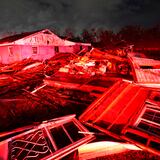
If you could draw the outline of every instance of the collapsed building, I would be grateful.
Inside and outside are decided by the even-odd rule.
[[[44,61],[37,60],[33,57],[21,60],[22,61],[2,66],[0,70],[0,111],[0,125],[1,131],[7,131],[0,134],[1,146],[0,150],[4,151],[4,146],[9,149],[0,156],[13,157],[20,159],[25,158],[20,156],[22,152],[27,151],[25,157],[32,156],[37,156],[37,159],[46,158],[62,158],[76,150],[82,144],[81,142],[87,143],[96,138],[96,134],[104,134],[113,138],[118,141],[129,142],[143,149],[160,156],[160,139],[159,135],[160,129],[160,94],[159,85],[160,79],[158,70],[160,65],[159,61],[148,59],[139,59],[130,55],[122,50],[114,51],[116,50],[103,51],[93,48],[89,51],[82,50],[76,54],[62,52]],[[51,145],[43,157],[39,154],[36,145],[28,149],[26,144],[19,150],[16,146],[20,147],[22,141],[34,134],[38,129],[43,130],[43,127],[48,137],[43,138],[43,142]],[[63,145],[59,138],[54,138],[54,133],[47,129],[49,125],[49,129],[61,126],[61,131],[66,134],[62,138],[67,145],[62,146],[60,150],[56,148],[59,145]],[[67,120],[76,122],[79,129],[70,135],[71,128],[66,129],[65,124]],[[72,136],[78,137],[85,136],[77,141],[76,146],[70,144],[73,140]],[[26,127],[17,131],[11,131],[15,128],[27,125],[31,125],[31,128]],[[74,118],[69,114],[76,114],[76,117],[79,121]],[[42,132],[37,132],[37,136],[42,135]],[[46,123],[39,126],[42,121],[46,121]],[[36,152],[32,153],[33,149],[37,149]],[[48,156],[50,151],[53,156]],[[87,131],[83,125],[89,128]],[[10,144],[13,144],[9,152]],[[142,72],[140,76],[136,73]],[[151,73],[155,78],[150,77]],[[49,120],[55,118],[57,119],[52,121]],[[33,129],[32,127],[38,125]],[[91,137],[92,133],[95,135]],[[144,73],[150,73],[144,75]],[[62,116],[66,116],[59,119]],[[8,132],[7,130],[12,130]]]

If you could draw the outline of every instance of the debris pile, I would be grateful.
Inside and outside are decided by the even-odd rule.
[[[31,59],[31,58],[5,66],[1,64],[0,73],[0,131],[9,131],[13,133],[9,136],[13,137],[13,141],[15,141],[14,133],[18,135],[20,131],[17,132],[11,131],[15,128],[28,125],[35,126],[35,123],[39,125],[42,121],[46,121],[46,125],[50,125],[50,119],[56,118],[72,114],[76,114],[76,116],[79,120],[75,120],[78,127],[80,125],[80,129],[85,128],[80,123],[80,122],[88,127],[89,131],[85,129],[79,133],[75,127],[69,125],[67,129],[61,124],[61,128],[56,131],[63,131],[68,137],[64,140],[64,143],[68,143],[67,139],[69,138],[69,143],[74,141],[74,139],[81,137],[82,139],[88,135],[104,134],[117,140],[120,141],[130,142],[144,149],[159,155],[160,151],[159,149],[160,141],[159,133],[160,123],[160,90],[156,88],[143,87],[134,83],[134,69],[127,54],[127,51],[119,50],[113,50],[101,51],[97,49],[92,49],[91,51],[77,54],[64,53],[58,54],[50,59],[46,60],[42,62]],[[56,151],[55,156],[59,151],[58,145],[64,145],[59,142],[55,142],[57,146],[53,145],[46,153]],[[48,130],[52,137],[56,136],[57,132]],[[67,152],[63,147],[64,152],[60,153],[65,156],[74,151]],[[7,141],[8,135],[4,136],[0,135],[0,139]],[[75,137],[68,136],[68,132],[74,132]],[[27,135],[34,127],[23,133]],[[61,118],[57,120],[60,123],[66,119]],[[48,135],[48,131],[42,129],[44,134]],[[87,139],[84,143],[87,143],[91,140]],[[45,138],[45,139],[48,144],[48,138]],[[44,128],[43,123],[40,128]],[[78,145],[80,141],[79,138],[77,143]],[[55,125],[53,121],[52,127]],[[12,153],[15,157],[16,153]],[[56,141],[59,140],[52,138]]]
[[[98,75],[111,74],[124,76],[124,75],[129,77],[130,75],[131,77],[131,68],[126,57],[118,57],[109,53],[111,51],[103,52],[97,49],[93,49],[89,52],[87,52],[82,56],[78,56],[78,57],[71,60],[70,63],[61,68],[60,67],[60,72],[66,72],[72,74],[81,74]]]

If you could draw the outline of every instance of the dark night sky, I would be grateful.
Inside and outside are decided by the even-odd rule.
[[[150,26],[155,25],[160,23],[160,0],[0,0],[0,35],[1,35],[7,32],[16,32],[18,33],[28,31],[36,30],[45,28],[54,29],[61,33],[65,28],[69,28],[73,29],[76,33],[80,33],[84,28],[105,28],[113,30],[119,29],[123,26],[128,25],[135,25]]]

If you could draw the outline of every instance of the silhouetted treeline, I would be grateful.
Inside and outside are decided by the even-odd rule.
[[[94,29],[96,28],[88,29],[84,29],[80,35],[76,36],[74,34],[71,29],[66,29],[64,32],[63,36],[68,38],[67,39],[75,41],[78,41],[92,43],[93,45],[94,46],[99,47],[106,48],[106,49],[114,46],[121,41],[138,46],[140,45],[142,47],[149,44],[151,48],[152,47],[159,46],[160,42],[160,25],[157,25],[153,27],[147,28],[145,28],[141,26],[133,26],[129,25],[131,26],[126,26],[122,28],[116,33],[110,30],[104,29]]]
[[[149,28],[145,28],[141,26],[135,25],[130,25],[128,26],[122,27],[118,32],[114,32],[111,30],[100,28],[84,29],[81,33],[77,35],[71,28],[67,28],[61,33],[61,37],[65,39],[70,40],[77,42],[93,43],[92,44],[93,46],[101,48],[109,48],[114,47],[122,41],[127,43],[128,44],[132,44],[136,46],[136,47],[140,47],[142,48],[147,46],[149,48],[154,48],[158,47],[160,51],[160,25],[157,25]],[[8,32],[0,36],[2,37],[6,37],[7,36],[16,34],[16,32]],[[55,29],[53,32],[56,33]]]

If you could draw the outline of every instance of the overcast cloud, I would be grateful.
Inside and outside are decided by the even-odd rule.
[[[53,29],[62,33],[65,28],[69,28],[73,29],[76,33],[80,33],[83,29],[104,27],[112,30],[116,30],[126,25],[136,25],[151,26],[160,23],[160,16],[159,12],[160,8],[160,0],[0,0],[0,34],[8,32],[17,32],[17,33],[35,30],[46,28]]]

